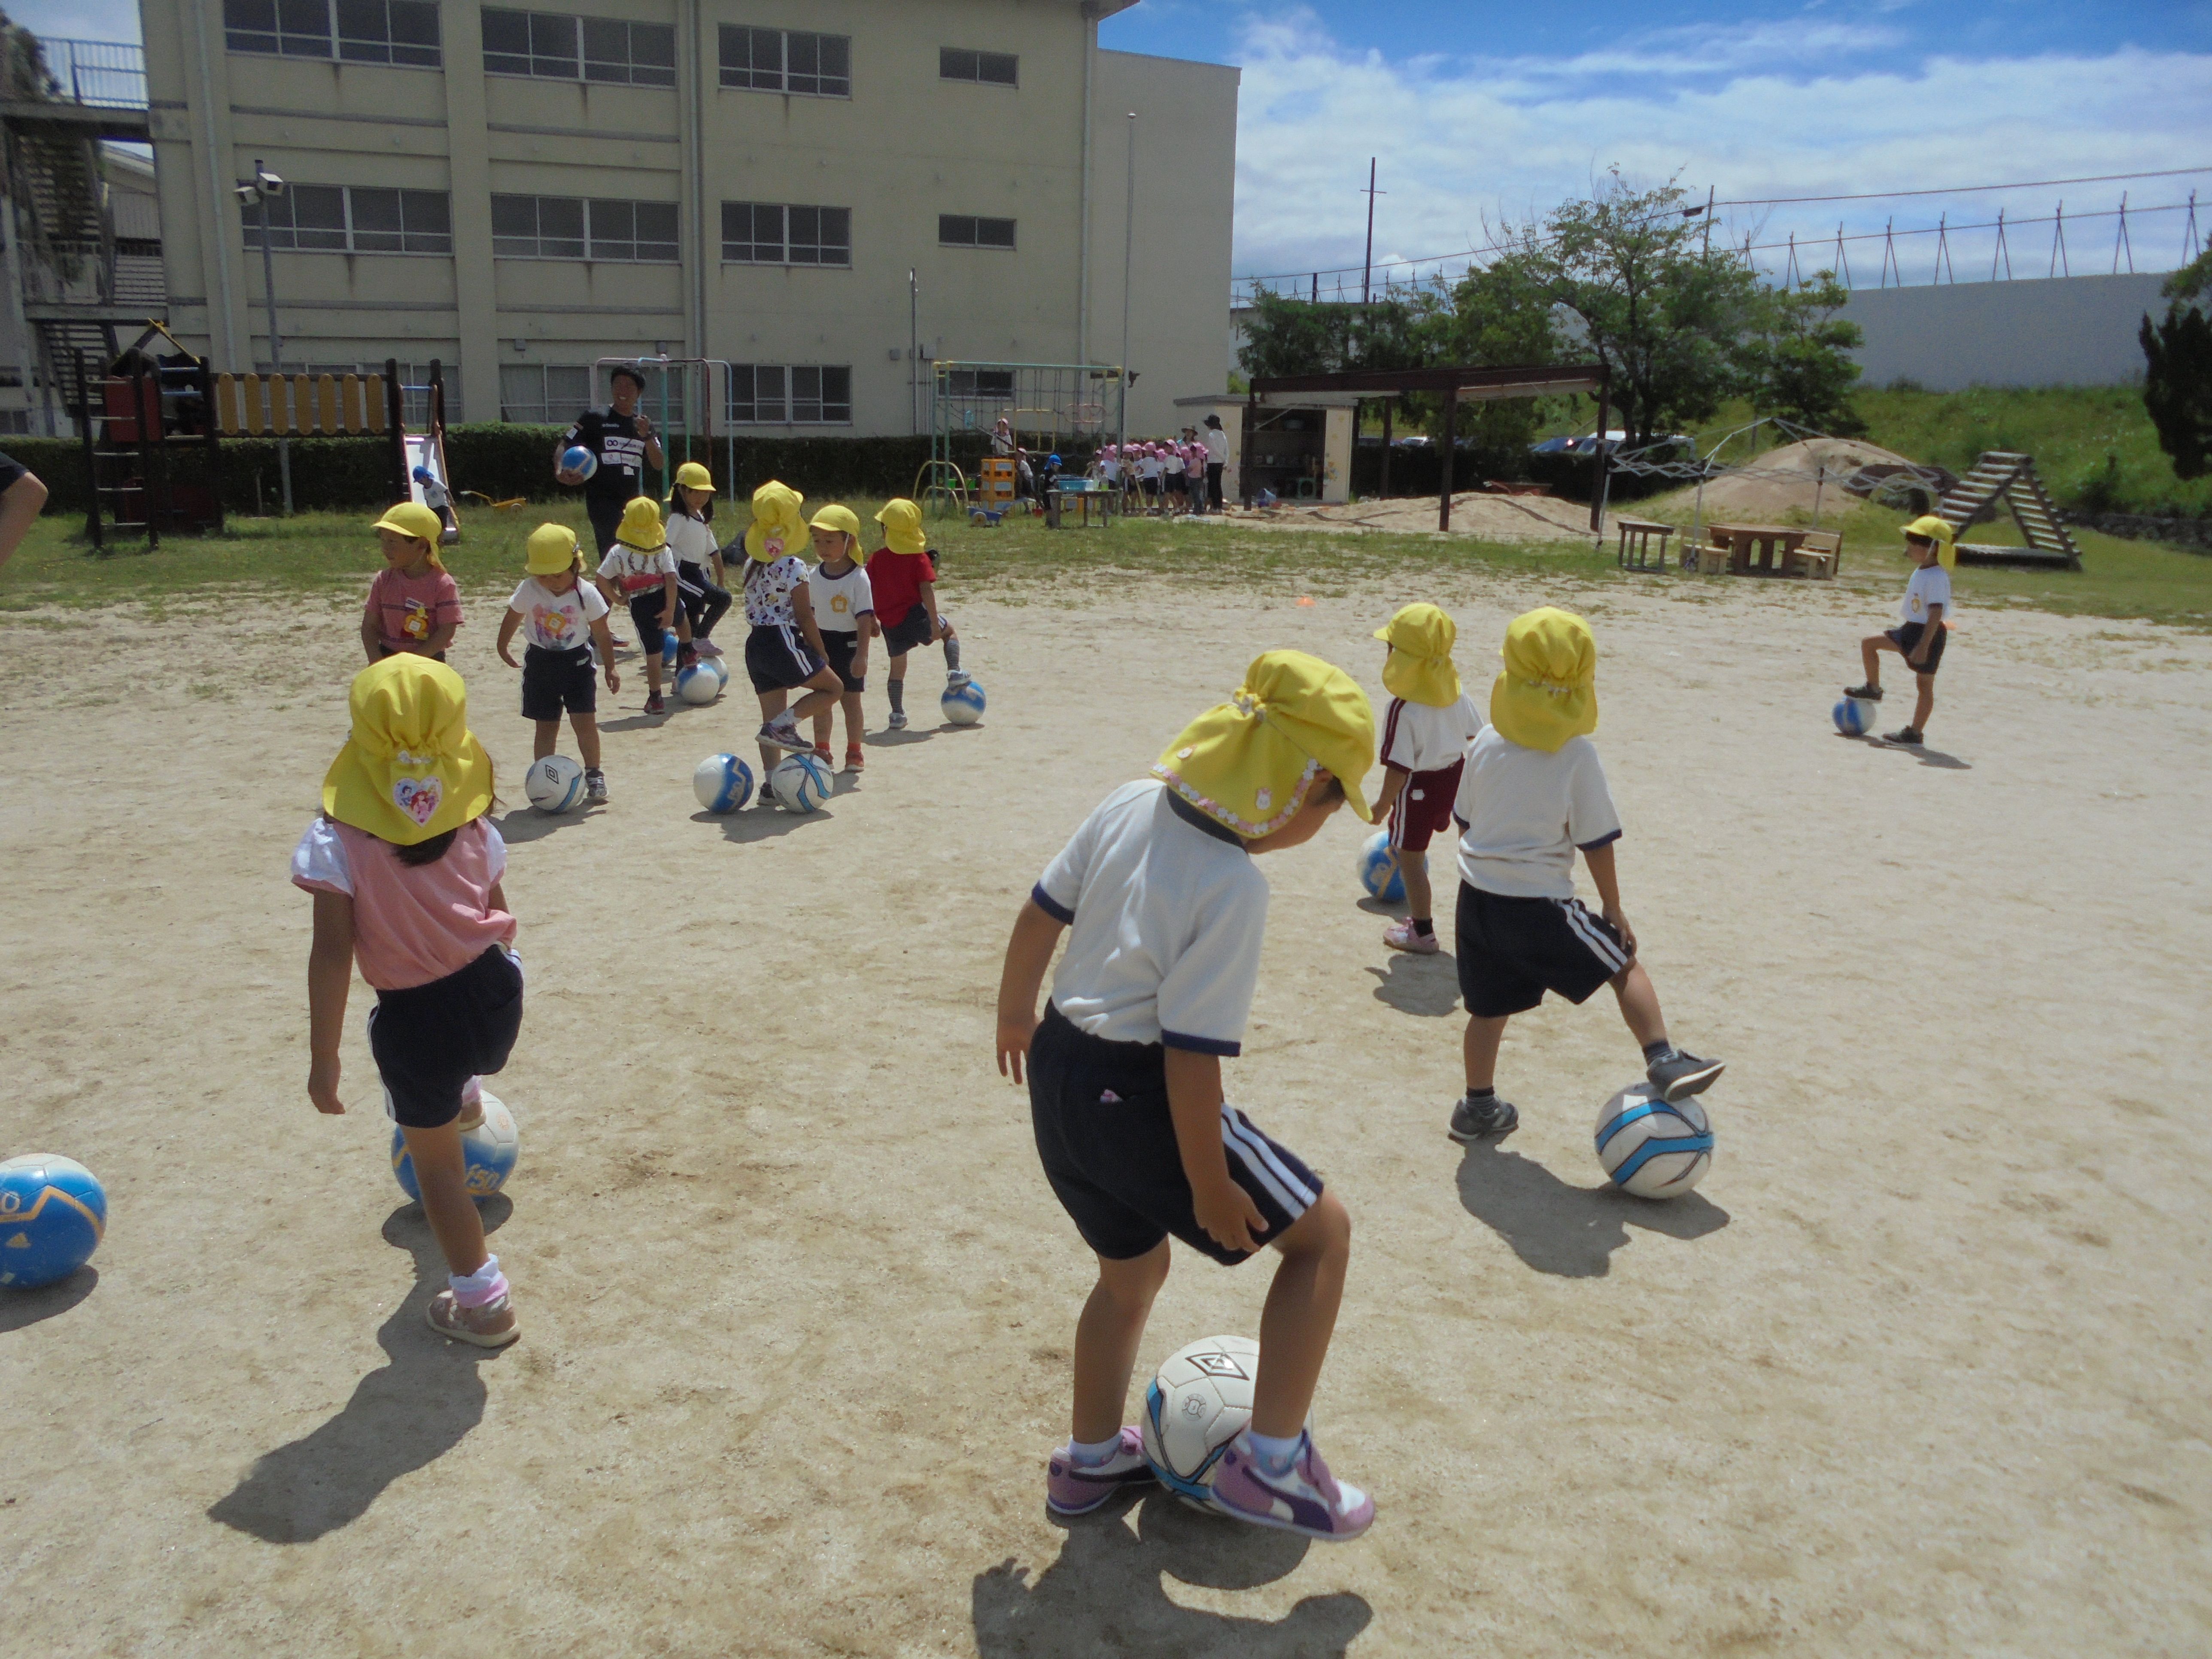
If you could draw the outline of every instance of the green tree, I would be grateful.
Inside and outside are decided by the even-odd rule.
[[[1848,400],[1862,371],[1848,353],[1863,343],[1860,326],[1836,316],[1850,297],[1831,271],[1822,270],[1792,291],[1785,288],[1771,290],[1761,310],[1759,325],[1745,341],[1742,359],[1758,410],[1839,436],[1863,435],[1867,428]]]
[[[1508,367],[1553,363],[1561,360],[1565,338],[1553,297],[1522,261],[1507,259],[1488,267],[1471,268],[1443,299],[1429,325],[1438,362],[1479,367]],[[1526,444],[1544,414],[1540,399],[1519,398],[1484,401],[1460,407],[1458,429],[1482,447],[1501,448]]]
[[[2156,325],[2145,314],[2138,338],[2147,358],[2144,404],[2179,479],[2190,480],[2204,475],[2212,450],[2212,321],[2207,319],[2203,300],[2212,287],[2212,250],[2171,276],[2160,290],[2169,301],[2166,316]]]

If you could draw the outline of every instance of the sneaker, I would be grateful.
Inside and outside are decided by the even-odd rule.
[[[972,675],[964,670],[953,669],[948,672],[946,690],[951,690],[965,687],[972,682]]]
[[[827,742],[817,740],[812,745],[812,753],[827,766],[832,763],[834,758],[832,748]]]
[[[1064,1446],[1053,1453],[1048,1463],[1047,1506],[1052,1514],[1068,1518],[1089,1513],[1108,1503],[1124,1487],[1156,1479],[1143,1455],[1140,1430],[1135,1425],[1126,1425],[1120,1431],[1120,1448],[1104,1464],[1081,1467],[1073,1462],[1069,1449]]]
[[[1870,684],[1864,684],[1853,688],[1847,688],[1844,694],[1849,699],[1877,702],[1882,701],[1883,688]]]
[[[1450,1139],[1465,1146],[1483,1139],[1503,1138],[1517,1128],[1518,1113],[1512,1104],[1495,1096],[1479,1102],[1464,1095],[1452,1109],[1448,1131]]]
[[[604,770],[598,769],[590,769],[585,774],[586,804],[606,804],[610,797]]]
[[[1247,1449],[1242,1433],[1224,1451],[1211,1490],[1213,1506],[1225,1514],[1252,1523],[1286,1530],[1325,1541],[1346,1541],[1361,1535],[1373,1522],[1376,1505],[1360,1489],[1338,1481],[1331,1474],[1308,1433],[1301,1432],[1299,1449],[1289,1469],[1279,1475],[1267,1473]]]
[[[862,749],[857,744],[848,745],[845,754],[844,769],[848,772],[860,772],[865,769],[865,759]]]
[[[461,1308],[450,1288],[434,1294],[426,1310],[426,1320],[431,1328],[445,1337],[487,1348],[501,1348],[519,1338],[519,1326],[509,1294],[502,1294],[492,1302],[476,1308]]]
[[[1647,1078],[1666,1102],[1674,1103],[1705,1091],[1723,1073],[1725,1062],[1703,1060],[1679,1048],[1647,1066]]]
[[[682,643],[679,647],[678,663],[679,668],[690,665],[696,662],[699,653],[694,645]]]
[[[1391,948],[1415,954],[1437,954],[1440,949],[1440,944],[1433,930],[1425,935],[1417,932],[1410,920],[1395,923],[1387,927],[1383,937],[1385,944]]]
[[[644,712],[650,715],[662,714],[665,711],[665,703],[662,695],[657,691],[649,694],[644,703]]]
[[[888,724],[890,730],[906,730],[909,723],[908,714],[902,710],[894,710],[890,713]]]
[[[799,734],[793,719],[785,717],[763,725],[757,735],[757,742],[796,752],[810,751],[813,746],[811,740]]]
[[[1921,746],[1923,743],[1923,735],[1918,728],[1907,725],[1891,733],[1884,734],[1883,740],[1887,743],[1908,746]]]
[[[698,655],[713,658],[719,658],[725,654],[722,648],[709,639],[702,637],[696,641],[696,651]]]

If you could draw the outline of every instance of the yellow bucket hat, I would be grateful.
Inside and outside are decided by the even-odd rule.
[[[1504,737],[1523,746],[1556,753],[1571,737],[1595,732],[1599,720],[1594,686],[1596,652],[1591,631],[1583,617],[1554,606],[1543,606],[1515,618],[1509,625],[1502,653],[1504,667],[1492,685],[1490,720]]]
[[[1457,630],[1449,615],[1430,603],[1415,603],[1403,607],[1374,636],[1394,647],[1382,670],[1383,684],[1392,694],[1410,702],[1435,707],[1449,707],[1461,696],[1461,681],[1450,657]]]
[[[528,538],[526,564],[527,573],[534,576],[559,574],[574,567],[580,547],[575,533],[563,524],[548,522],[540,526]]]
[[[810,521],[812,528],[842,533],[853,537],[856,546],[860,530],[860,520],[851,509],[842,505],[832,504],[821,508]]]
[[[652,551],[665,546],[666,539],[659,504],[653,498],[641,495],[631,499],[625,506],[617,532],[617,541],[638,550]]]
[[[444,523],[439,514],[427,506],[410,501],[398,503],[388,509],[373,527],[380,530],[389,529],[401,534],[426,541],[435,550],[444,532]]]
[[[910,499],[898,498],[887,502],[874,518],[884,527],[886,546],[894,552],[904,555],[916,555],[927,551],[927,540],[922,529],[922,516],[919,506]]]
[[[1936,544],[1939,566],[1947,570],[1954,568],[1956,560],[1955,532],[1948,521],[1936,515],[1929,514],[1917,518],[1905,526],[1902,533],[1906,537],[1933,541]]]
[[[674,480],[676,486],[710,490],[714,488],[711,475],[705,465],[694,461],[683,463],[677,471]]]
[[[744,535],[744,550],[752,560],[765,563],[783,556],[788,548],[805,543],[806,526],[803,495],[780,482],[772,480],[757,488],[752,498],[753,521]]]
[[[325,775],[321,799],[327,816],[398,846],[414,845],[459,827],[488,811],[492,803],[494,775],[491,759],[466,725],[465,688],[460,676],[449,667],[420,654],[402,652],[368,666],[354,677],[349,691],[350,733]]]
[[[1365,694],[1344,672],[1304,653],[1278,649],[1254,659],[1236,696],[1188,725],[1151,769],[1185,799],[1243,838],[1251,839],[1280,829],[1299,810],[1318,772],[1325,769],[1337,778],[1357,817],[1373,822],[1361,782],[1375,759],[1373,710]]]

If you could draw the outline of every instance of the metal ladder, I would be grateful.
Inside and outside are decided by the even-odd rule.
[[[2062,564],[2069,570],[2081,568],[2081,555],[2035,469],[2032,457],[2021,452],[1983,452],[1973,469],[1942,498],[1936,512],[1961,534],[1977,514],[2000,500],[2009,508],[2027,542],[2026,547],[1958,542],[1959,557],[1968,563]]]

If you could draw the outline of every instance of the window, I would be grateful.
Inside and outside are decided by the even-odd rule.
[[[348,187],[295,184],[283,195],[268,202],[269,243],[273,250],[368,253],[450,254],[452,251],[450,204],[447,192],[361,186]],[[256,250],[261,246],[259,206],[245,211],[245,246]]]
[[[1018,85],[1018,58],[1014,55],[946,47],[940,50],[940,79],[1013,87]]]
[[[223,0],[226,45],[233,52],[433,68],[442,65],[437,0]]]
[[[490,200],[495,257],[588,259],[675,264],[679,259],[678,208],[676,204],[494,194]]]
[[[1016,223],[1014,220],[943,214],[939,219],[939,242],[944,246],[1012,249],[1016,246]]]
[[[675,84],[673,27],[669,25],[487,8],[481,13],[485,68],[490,73],[617,84],[672,87]]]
[[[850,266],[850,209],[823,206],[739,203],[722,204],[722,258],[726,262],[773,264]]]
[[[851,371],[848,366],[797,366],[735,365],[731,374],[728,418],[732,423],[769,424],[849,424],[851,421]]]
[[[1012,398],[1014,392],[1014,372],[1010,370],[969,369],[955,368],[946,370],[947,394],[955,398]]]
[[[502,422],[546,424],[566,423],[595,402],[592,367],[524,364],[502,364],[500,370],[501,418]]]
[[[851,96],[850,37],[723,24],[720,29],[720,83],[723,87],[829,97]]]

